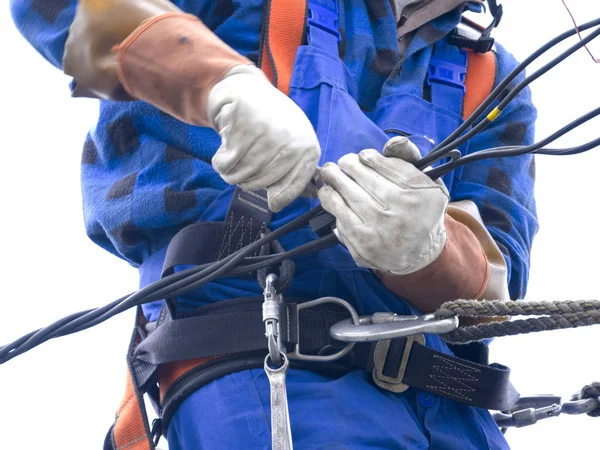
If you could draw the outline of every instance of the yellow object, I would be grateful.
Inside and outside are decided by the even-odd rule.
[[[501,114],[502,110],[501,110],[497,107],[488,114],[487,118],[490,122],[494,120]]]

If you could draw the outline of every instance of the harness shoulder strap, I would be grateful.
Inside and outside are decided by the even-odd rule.
[[[262,46],[259,65],[274,85],[288,96],[291,78],[297,49],[302,43],[304,39],[307,11],[307,0],[266,0],[266,5],[263,26],[263,33]]]
[[[144,392],[139,381],[136,377],[136,373],[131,356],[134,350],[144,337],[143,327],[147,321],[138,306],[136,317],[136,325],[129,345],[127,361],[128,365],[125,393],[117,411],[114,423],[109,430],[104,441],[103,450],[155,450],[153,439],[153,433],[149,427],[144,401]]]
[[[290,84],[297,48],[303,43],[307,17],[307,0],[266,0],[260,66],[275,86],[287,95],[290,89]],[[104,443],[104,450],[155,450],[153,431],[149,429],[143,398],[144,391],[141,385],[148,386],[151,378],[156,377],[154,373],[146,380],[136,380],[136,368],[131,366],[131,353],[140,341],[135,341],[142,328],[141,324],[144,320],[140,309],[138,309],[137,325],[128,354],[129,367],[125,394],[117,413],[114,425],[110,428]],[[204,357],[201,360],[188,361],[188,365],[180,369],[184,372],[206,361]],[[236,198],[242,201],[256,203],[255,199],[249,198],[238,190]],[[263,224],[270,219],[270,213],[266,212],[267,217],[260,212],[257,222]],[[164,268],[170,273],[174,264],[170,259]],[[195,263],[196,255],[189,255],[191,263]],[[160,397],[157,392],[156,399],[160,403]],[[232,209],[229,210],[228,219],[231,215]],[[179,372],[172,375],[177,377]]]
[[[468,68],[465,79],[465,95],[463,101],[463,105],[462,118],[467,119],[492,91],[494,86],[497,74],[497,63],[495,54],[492,50],[485,53],[477,53],[473,51],[468,51]]]
[[[431,98],[431,103],[454,112],[465,119],[480,105],[491,92],[494,86],[496,78],[496,58],[494,52],[478,53],[472,50],[461,49],[443,40],[434,45],[433,54],[431,58],[425,85],[430,88]]]

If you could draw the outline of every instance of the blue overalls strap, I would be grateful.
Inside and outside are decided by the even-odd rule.
[[[339,32],[339,13],[338,0],[308,0],[308,7],[307,30],[307,41],[309,45],[317,47],[338,56],[338,44],[341,40],[341,36]]]
[[[426,79],[426,85],[430,88],[431,96],[430,102],[437,106],[444,108],[462,116],[463,100],[466,91],[465,84],[465,80],[467,69],[467,52],[453,45],[447,44],[445,40],[437,42],[433,48],[433,52],[428,69],[428,73]]]

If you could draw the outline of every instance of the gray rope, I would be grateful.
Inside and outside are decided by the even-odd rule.
[[[455,330],[442,336],[445,341],[452,343],[466,343],[490,338],[523,334],[542,331],[571,328],[600,324],[600,301],[593,300],[540,302],[532,301],[492,301],[458,300],[445,303],[435,313],[436,319],[443,319],[456,316],[479,318],[484,317],[500,319],[507,316],[541,316],[522,320],[494,322],[468,326],[462,326]]]

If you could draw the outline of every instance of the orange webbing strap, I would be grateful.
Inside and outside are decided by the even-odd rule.
[[[127,376],[125,393],[117,412],[115,423],[113,427],[113,443],[115,450],[154,450],[153,440],[149,429],[143,404],[143,397],[137,393],[132,381],[131,375],[128,370]]]
[[[128,367],[125,393],[116,414],[115,422],[108,435],[104,445],[104,450],[155,450],[152,437],[147,418],[143,395],[138,386],[134,383],[135,377],[133,370],[132,360],[131,356],[135,348],[141,340],[139,331],[146,321],[142,313],[141,308],[138,307],[135,326],[128,353]]]
[[[210,357],[186,360],[176,361],[170,363],[162,364],[159,368],[158,373],[160,393],[160,401],[162,402],[166,393],[172,384],[188,372],[197,367],[211,360],[218,358],[218,356]]]
[[[104,445],[104,450],[155,450],[152,433],[149,426],[143,397],[144,393],[134,381],[136,379],[133,366],[133,358],[134,350],[141,341],[140,330],[147,321],[138,307],[136,322],[128,353],[128,368],[125,393],[117,412],[115,422],[108,435]],[[194,368],[218,357],[218,356],[178,361],[161,365],[157,370],[160,389],[160,401],[162,401],[169,387],[182,376]]]
[[[494,52],[478,53],[472,51],[468,51],[468,55],[467,70],[465,80],[466,90],[463,101],[463,119],[466,119],[485,99],[490,94],[493,89],[496,77],[496,58]]]
[[[267,0],[263,29],[263,36],[261,54],[261,68],[276,87],[288,96],[290,89],[290,84],[297,48],[302,44],[306,25],[307,7],[307,0]]]

